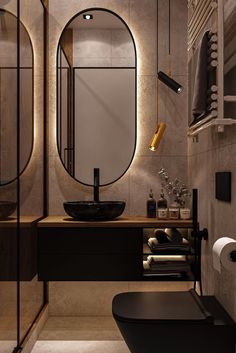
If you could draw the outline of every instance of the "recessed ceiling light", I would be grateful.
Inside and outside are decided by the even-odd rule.
[[[85,20],[89,20],[93,19],[93,15],[89,14],[84,14],[83,17]]]

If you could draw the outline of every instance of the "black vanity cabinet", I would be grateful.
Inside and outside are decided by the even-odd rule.
[[[19,237],[20,235],[19,250],[15,245],[17,242],[17,219],[14,217],[4,220],[0,222],[0,281],[16,281],[19,275],[20,281],[30,281],[37,275],[37,221],[40,219],[36,216],[20,216],[20,222]],[[18,272],[18,268],[20,268],[19,274]]]
[[[143,228],[180,227],[191,228],[191,221],[167,221],[163,222],[156,219],[150,219],[142,217],[122,218],[108,222],[83,222],[77,221],[67,218],[50,216],[46,218],[38,223],[38,276],[39,280],[50,281],[118,281],[130,281],[168,279],[168,276],[159,278],[156,276],[145,276],[143,268],[143,260],[146,256],[143,241]],[[181,280],[194,280],[194,275],[187,278]]]
[[[142,228],[80,228],[54,227],[52,228],[39,228],[38,233],[38,243],[39,247],[38,262],[38,270],[39,280],[54,281],[66,280],[71,281],[81,280],[85,281],[94,280],[139,280],[142,274],[142,264],[140,260],[142,257]]]

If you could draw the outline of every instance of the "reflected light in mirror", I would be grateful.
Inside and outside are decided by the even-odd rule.
[[[89,14],[84,14],[83,17],[85,20],[92,20],[93,19],[93,15]]]

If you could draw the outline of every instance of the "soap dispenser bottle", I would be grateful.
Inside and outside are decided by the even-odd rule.
[[[164,209],[167,208],[167,200],[165,199],[163,189],[161,189],[160,199],[157,201],[157,207],[158,209],[161,208],[163,209],[164,207]]]
[[[147,201],[147,217],[150,218],[155,218],[156,216],[156,200],[154,199],[152,189],[150,189],[149,198]]]
[[[167,219],[168,217],[167,200],[165,199],[163,189],[161,191],[160,198],[157,202],[157,214],[159,219]]]

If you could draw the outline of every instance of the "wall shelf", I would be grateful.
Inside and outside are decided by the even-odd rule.
[[[236,124],[236,119],[230,118],[224,118],[222,119],[218,118],[214,118],[210,116],[209,116],[197,123],[193,126],[188,129],[188,135],[189,137],[193,137],[197,135],[202,131],[208,128],[215,127],[215,131],[219,133],[223,133],[224,131],[225,126],[233,125]]]
[[[232,95],[226,95],[228,96],[224,96],[224,101],[227,102],[236,102],[236,96]]]

